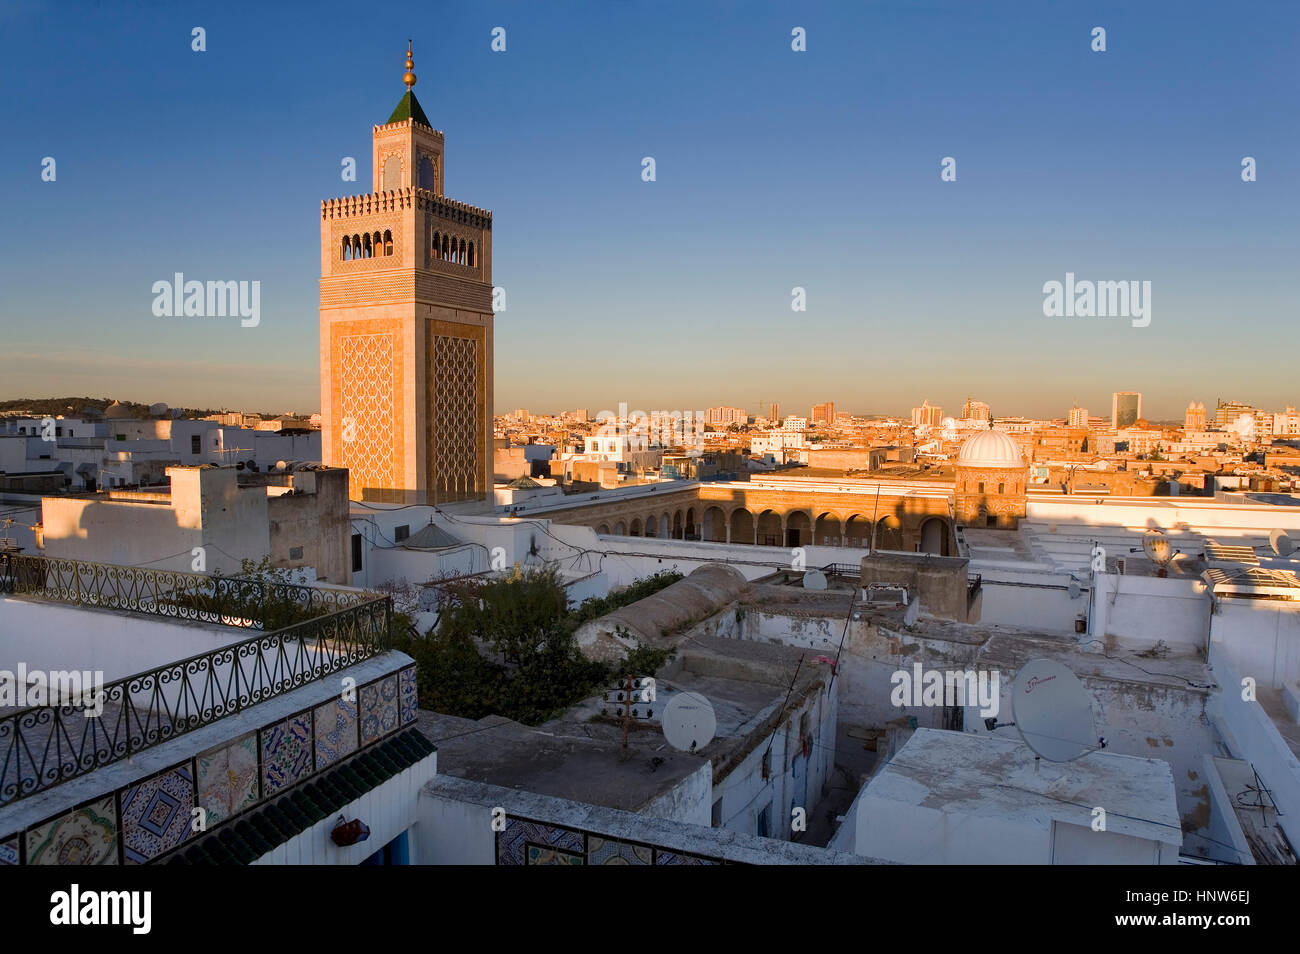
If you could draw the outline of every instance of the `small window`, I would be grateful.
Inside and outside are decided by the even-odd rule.
[[[395,527],[394,536],[395,542],[401,542],[409,538],[410,534],[410,530],[409,525]]]
[[[998,488],[998,494],[1005,494],[1005,483],[999,483]]]
[[[303,547],[299,546],[289,548],[289,558],[292,560],[301,560],[303,557]]]
[[[55,432],[55,437],[59,437],[63,436],[63,431],[62,427],[56,427]]]
[[[353,534],[351,539],[352,561],[352,572],[360,572],[363,567],[363,563],[362,556],[363,552],[362,541],[363,539],[361,534]]]
[[[191,453],[196,455],[201,453],[201,436],[196,434],[191,436]]]
[[[985,482],[978,482],[978,493],[985,493]]]

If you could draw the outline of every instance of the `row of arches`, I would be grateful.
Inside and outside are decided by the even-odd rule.
[[[910,535],[897,515],[890,514],[873,522],[870,516],[855,513],[843,518],[825,511],[815,517],[811,511],[798,510],[783,514],[769,508],[755,513],[741,506],[728,512],[717,506],[709,506],[698,513],[694,507],[640,515],[624,520],[598,523],[595,528],[598,533],[626,536],[695,540],[791,548],[810,545],[885,550],[910,551],[914,550],[948,556],[954,549],[948,521],[940,516],[925,517]]]
[[[467,241],[466,239],[436,230],[430,224],[429,229],[429,260],[434,261],[444,261],[476,268],[478,264],[478,254],[474,241]]]
[[[341,256],[342,260],[347,261],[366,259],[381,256],[392,256],[394,248],[391,230],[384,230],[382,233],[378,231],[362,235],[354,234],[350,236],[345,235],[342,239]]]

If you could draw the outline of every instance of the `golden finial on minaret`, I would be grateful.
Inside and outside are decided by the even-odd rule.
[[[412,72],[414,63],[413,65],[411,41],[409,38],[407,56],[405,64],[406,72],[403,77],[403,81],[409,91],[417,82],[417,76]]]

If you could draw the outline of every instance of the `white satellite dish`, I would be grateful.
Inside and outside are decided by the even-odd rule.
[[[828,585],[826,576],[821,570],[806,570],[801,581],[804,588],[812,590],[826,590]]]
[[[1146,532],[1142,538],[1143,549],[1150,560],[1158,566],[1165,566],[1171,561],[1173,553],[1169,540],[1163,530],[1155,529]]]
[[[698,752],[713,739],[717,726],[716,717],[712,706],[703,695],[693,692],[681,692],[674,696],[665,707],[662,717],[663,732],[667,740],[673,747],[686,752]]]
[[[1294,550],[1294,543],[1286,532],[1280,528],[1271,531],[1269,538],[1273,550],[1276,555],[1284,557],[1291,555]]]
[[[1012,691],[1012,713],[1015,726],[1028,746],[1036,755],[1053,762],[1068,762],[1097,748],[1098,740],[1094,732],[1090,697],[1082,684],[1070,670],[1060,663],[1046,659],[1035,659],[1027,663],[1018,673]]]

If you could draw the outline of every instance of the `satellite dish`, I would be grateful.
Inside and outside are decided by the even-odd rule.
[[[1271,531],[1269,538],[1271,546],[1276,555],[1284,557],[1289,556],[1295,551],[1294,543],[1286,532],[1279,528]]]
[[[826,576],[821,570],[807,570],[803,576],[802,584],[804,588],[812,590],[826,590],[828,586]]]
[[[1143,549],[1149,559],[1158,566],[1166,566],[1172,558],[1173,552],[1168,539],[1163,530],[1149,530],[1143,537]]]
[[[716,731],[717,723],[713,707],[703,695],[693,692],[681,692],[674,696],[665,707],[662,717],[663,732],[667,740],[674,748],[688,752],[698,752],[712,740]]]
[[[1090,697],[1082,684],[1070,670],[1060,663],[1046,659],[1035,659],[1026,664],[1018,673],[1012,691],[1012,711],[1014,723],[1026,744],[1036,755],[1053,762],[1071,761],[1093,750],[1098,743],[1094,732]]]

